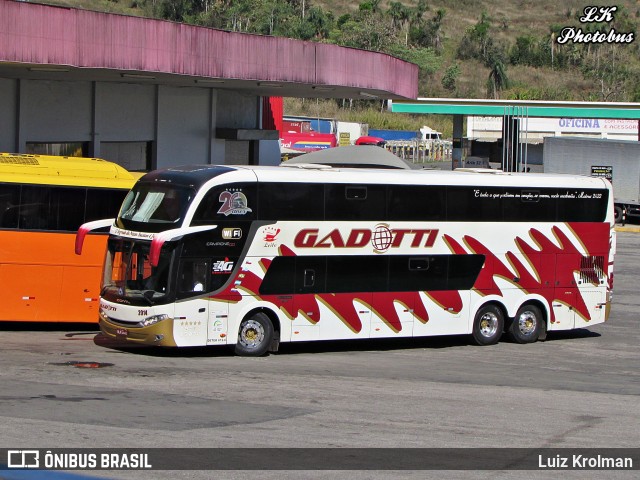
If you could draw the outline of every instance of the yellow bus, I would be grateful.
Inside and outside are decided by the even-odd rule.
[[[98,316],[100,280],[107,238],[106,234],[91,235],[86,242],[86,254],[81,257],[74,254],[75,234],[79,226],[88,221],[116,216],[123,199],[138,177],[118,165],[101,159],[0,153],[0,286],[0,321],[69,322],[97,322]]]

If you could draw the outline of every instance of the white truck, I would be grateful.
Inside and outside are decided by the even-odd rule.
[[[640,142],[576,137],[546,137],[544,141],[543,158],[544,173],[564,173],[603,177],[611,181],[613,185],[616,223],[622,223],[631,218],[640,219]]]

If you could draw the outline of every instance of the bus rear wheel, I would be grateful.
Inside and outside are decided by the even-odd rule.
[[[240,324],[237,342],[235,348],[235,354],[243,356],[261,356],[266,353],[272,341],[273,337],[274,329],[270,319],[265,313],[258,312],[245,317]]]
[[[479,310],[476,315],[474,321],[472,333],[475,342],[480,346],[497,344],[503,332],[504,326],[504,316],[500,308],[494,305],[486,305]]]
[[[509,328],[509,335],[515,342],[523,344],[528,343],[532,343],[538,340],[541,332],[543,319],[542,314],[539,308],[533,305],[523,305],[518,311],[514,319]]]

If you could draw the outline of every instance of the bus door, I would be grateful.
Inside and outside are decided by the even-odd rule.
[[[229,303],[223,301],[221,302],[209,302],[207,345],[226,344],[227,342],[228,329]]]
[[[191,346],[204,345],[208,337],[210,319],[208,298],[206,294],[211,284],[209,272],[211,265],[210,259],[192,258],[182,258],[179,265],[174,318],[174,337],[177,344],[181,346]]]

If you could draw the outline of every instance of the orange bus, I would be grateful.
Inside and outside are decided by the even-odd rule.
[[[100,281],[107,238],[106,234],[91,235],[86,242],[87,254],[80,257],[74,254],[75,233],[80,225],[88,221],[116,216],[123,199],[138,177],[116,164],[100,159],[0,153],[0,321],[69,322],[97,322],[98,317]]]

